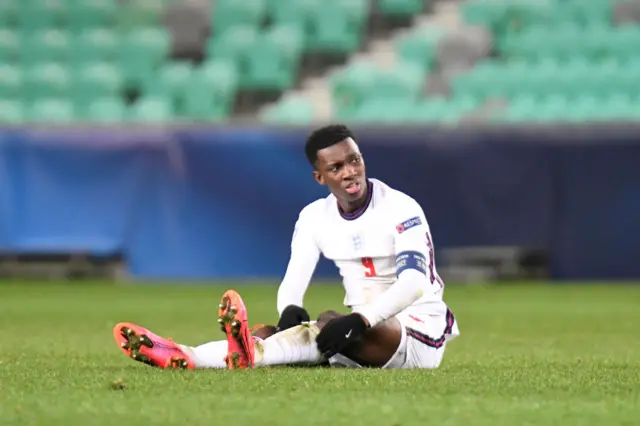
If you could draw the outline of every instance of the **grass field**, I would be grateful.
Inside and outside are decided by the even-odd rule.
[[[560,286],[530,285],[475,287],[449,286],[445,297],[458,319],[462,335],[449,345],[443,366],[435,371],[410,371],[278,368],[243,371],[175,371],[155,370],[126,358],[113,342],[112,329],[117,321],[133,321],[188,345],[223,338],[216,325],[216,309],[219,295],[228,286],[119,286],[94,283],[17,283],[0,285],[0,425],[207,425],[260,426],[365,425],[369,426],[450,425],[640,425],[640,286]],[[247,301],[251,321],[273,323],[276,319],[274,286],[236,286]],[[305,301],[312,315],[331,307],[341,309],[342,293],[339,286],[313,286]],[[115,391],[110,384],[120,379],[127,388]]]

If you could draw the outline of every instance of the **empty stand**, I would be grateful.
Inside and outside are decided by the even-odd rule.
[[[4,0],[0,5],[0,123],[96,121],[103,122],[225,121],[242,112],[254,117],[264,101],[281,100],[257,114],[257,118],[272,123],[308,123],[321,117],[370,122],[458,122],[473,117],[486,117],[497,122],[600,121],[637,119],[640,106],[640,25],[640,1],[632,0],[319,0],[66,0],[46,1]],[[319,102],[301,89],[311,77],[322,83],[331,107],[328,117]],[[456,20],[432,26],[429,20],[446,3],[456,14]],[[368,59],[379,45],[390,49],[393,60],[384,65]],[[385,22],[381,31],[375,22]]]

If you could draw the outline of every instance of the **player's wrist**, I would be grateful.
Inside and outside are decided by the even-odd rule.
[[[376,325],[378,321],[376,321],[376,316],[372,310],[368,307],[362,307],[359,309],[354,310],[354,313],[358,314],[363,320],[367,327],[368,328],[370,328]]]
[[[356,312],[355,314],[359,316],[362,320],[365,326],[365,328],[370,328],[371,326],[370,322],[363,314],[359,313]]]

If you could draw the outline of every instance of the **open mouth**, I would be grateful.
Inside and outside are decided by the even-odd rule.
[[[345,188],[346,191],[350,194],[355,194],[359,191],[361,187],[359,183],[355,182],[351,182],[353,183],[349,183]]]

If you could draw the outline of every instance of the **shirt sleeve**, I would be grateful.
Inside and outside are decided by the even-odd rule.
[[[303,299],[318,262],[320,254],[320,250],[315,239],[312,227],[308,215],[303,213],[300,214],[295,226],[291,244],[291,254],[285,275],[279,287],[277,297],[277,308],[279,315],[289,305],[303,306]]]
[[[400,204],[390,216],[390,230],[394,236],[394,249],[396,256],[396,269],[397,281],[369,304],[359,307],[356,311],[365,317],[372,326],[397,314],[426,294],[430,293],[435,294],[437,290],[434,284],[437,278],[434,272],[433,259],[433,251],[427,221],[422,209],[414,200]]]

